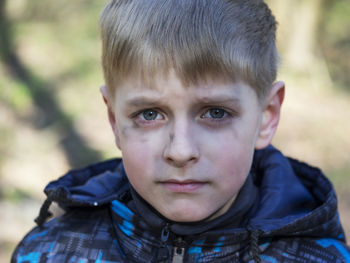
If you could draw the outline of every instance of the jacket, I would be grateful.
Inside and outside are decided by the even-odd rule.
[[[338,217],[336,195],[330,182],[319,169],[311,167],[294,159],[286,158],[272,146],[255,152],[251,171],[232,208],[224,215],[212,221],[182,224],[168,221],[151,208],[133,189],[128,182],[121,159],[115,159],[92,165],[84,169],[71,171],[56,181],[51,182],[44,190],[47,198],[36,221],[39,225],[29,232],[17,247],[12,256],[12,262],[97,262],[216,262],[314,262],[333,263],[350,262],[350,251],[346,245],[344,233]],[[49,214],[48,209],[53,200],[66,210],[65,214],[44,223]]]

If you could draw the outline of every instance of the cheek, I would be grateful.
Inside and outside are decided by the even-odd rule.
[[[253,152],[246,150],[244,151],[234,151],[227,155],[227,158],[223,159],[220,163],[220,171],[223,176],[222,181],[228,185],[235,186],[235,188],[240,188],[241,185],[245,180],[250,170],[252,161]]]
[[[120,142],[123,161],[127,174],[131,176],[131,177],[136,176],[139,174],[146,176],[146,172],[155,170],[157,165],[157,160],[159,160],[161,151],[161,138],[163,137],[159,135],[160,134],[143,132],[140,130],[136,130],[132,128],[123,128],[120,137]]]
[[[123,147],[127,150],[122,151],[122,158],[125,170],[127,175],[130,182],[136,190],[139,193],[143,192],[143,189],[147,188],[147,183],[150,178],[150,171],[152,171],[154,165],[152,161],[152,157],[147,150],[138,143],[134,142],[130,143],[124,142]]]
[[[219,176],[222,183],[223,187],[239,188],[244,181],[250,170],[254,149],[254,133],[250,131],[245,130],[245,133],[238,130],[232,130],[232,128],[229,132],[218,133],[212,137],[212,143],[203,144],[203,150],[207,159],[209,160],[213,167],[215,167],[215,171],[211,171]],[[208,138],[206,138],[208,143]]]
[[[256,134],[255,129],[244,129],[239,126],[232,128],[231,126],[227,129],[221,131],[211,132],[206,132],[201,134],[205,136],[197,136],[201,138],[201,147],[205,155],[218,159],[218,161],[223,160],[221,161],[227,160],[228,162],[235,161],[240,158],[244,159],[247,154],[253,152],[256,138]]]

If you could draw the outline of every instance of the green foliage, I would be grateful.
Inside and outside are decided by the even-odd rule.
[[[13,133],[11,129],[5,126],[0,125],[0,139],[1,137],[0,144],[0,154],[1,156],[5,156],[6,155],[8,150],[11,146],[11,144],[13,137]],[[2,193],[1,180],[1,173],[0,175],[0,200],[1,198]],[[3,163],[4,159],[2,158],[0,158],[0,168]]]
[[[21,112],[28,108],[31,104],[32,103],[31,96],[27,88],[23,83],[13,79],[7,77],[2,73],[4,72],[0,72],[0,101],[2,101],[8,104],[11,108],[17,112]]]
[[[350,168],[347,166],[341,166],[327,171],[327,176],[328,174],[329,178],[335,186],[336,188],[347,192],[350,186],[350,181],[349,183],[348,177],[350,173]]]
[[[327,10],[323,21],[324,27],[321,31],[320,40],[324,54],[325,55],[332,78],[336,85],[346,90],[350,91],[350,74],[349,76],[350,68],[350,1],[346,0],[341,0],[339,1],[335,1],[330,10]]]
[[[9,1],[8,0],[9,10],[12,18],[17,22],[23,21],[24,22],[30,22],[37,21],[51,23],[59,23],[64,20],[68,20],[75,17],[80,16],[90,16],[94,14],[97,14],[106,1],[84,0],[77,0],[73,1],[65,0],[56,1],[50,0],[13,0]]]
[[[100,69],[98,18],[103,5],[103,1],[81,0],[74,1],[30,0],[12,0],[7,2],[7,13],[9,28],[6,35],[8,49],[3,54],[7,59],[0,64],[0,86],[5,87],[0,89],[0,100],[10,107],[15,116],[21,116],[18,120],[30,123],[34,129],[42,130],[49,128],[59,139],[59,145],[71,165],[77,167],[93,161],[98,161],[101,157],[100,152],[90,147],[84,136],[80,133],[74,123],[73,117],[82,115],[84,105],[87,108],[91,89],[98,89],[98,85],[102,82],[102,75]],[[66,103],[68,97],[74,98],[71,104]],[[6,155],[1,157],[0,159],[6,158]],[[80,108],[75,106],[80,104]]]
[[[12,188],[5,188],[3,189],[2,190],[2,194],[1,198],[9,202],[13,203],[17,203],[17,204],[25,200],[31,199],[31,195],[21,190]]]
[[[330,10],[326,13],[328,15],[324,18],[327,20],[326,27],[327,32],[332,36],[332,40],[342,39],[347,38],[349,37],[350,27],[350,2],[347,0],[339,0],[341,1],[336,1]]]

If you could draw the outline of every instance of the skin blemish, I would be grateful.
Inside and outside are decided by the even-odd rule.
[[[122,136],[123,136],[127,137],[130,133],[129,131],[133,129],[135,129],[135,127],[125,127],[125,126],[121,128],[121,132]],[[131,125],[134,126],[136,126],[136,124]]]

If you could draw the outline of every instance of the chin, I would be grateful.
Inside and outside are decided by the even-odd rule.
[[[170,217],[172,218],[166,217],[172,221],[182,223],[188,223],[197,222],[202,220],[206,218],[204,217],[205,218],[197,217],[190,217],[187,215],[188,216],[178,217]]]
[[[211,215],[206,213],[204,214],[202,214],[194,213],[195,209],[194,211],[186,212],[185,210],[181,210],[183,211],[172,213],[167,213],[162,215],[164,216],[168,219],[175,222],[185,223],[189,223],[194,222],[201,221],[208,218]]]

